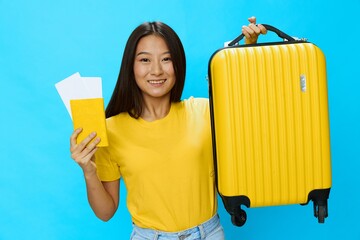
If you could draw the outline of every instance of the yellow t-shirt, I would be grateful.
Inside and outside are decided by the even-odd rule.
[[[109,146],[105,148],[99,148],[96,154],[96,160],[98,176],[103,181],[113,181],[122,177],[127,189],[127,206],[135,224],[140,227],[172,232],[184,230],[195,226],[209,219],[216,214],[217,208],[215,184],[215,176],[213,164],[210,117],[208,100],[203,98],[190,98],[177,103],[173,103],[169,113],[165,118],[151,122],[132,118],[125,112],[107,119],[107,125]]]

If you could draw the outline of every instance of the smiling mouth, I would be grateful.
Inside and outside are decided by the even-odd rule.
[[[151,84],[162,84],[167,80],[163,79],[160,79],[162,80],[149,80],[147,81]]]

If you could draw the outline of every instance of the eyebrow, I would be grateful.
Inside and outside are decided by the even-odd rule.
[[[138,56],[143,54],[150,55],[152,54],[150,52],[141,51],[143,52],[139,52],[139,53],[135,55]],[[170,51],[168,51],[163,53],[160,55],[170,54]]]

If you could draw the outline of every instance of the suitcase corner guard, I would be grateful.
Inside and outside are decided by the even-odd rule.
[[[221,195],[220,195],[226,210],[231,216],[231,220],[233,225],[240,227],[244,225],[247,219],[247,215],[245,211],[241,209],[241,205],[244,205],[249,208],[250,206],[250,199],[246,196],[233,196],[229,197]]]

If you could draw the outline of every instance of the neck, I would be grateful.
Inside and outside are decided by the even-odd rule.
[[[141,117],[143,119],[150,122],[153,121],[161,119],[167,116],[170,111],[171,105],[171,103],[169,99],[154,99],[150,101],[144,101],[143,111]]]

